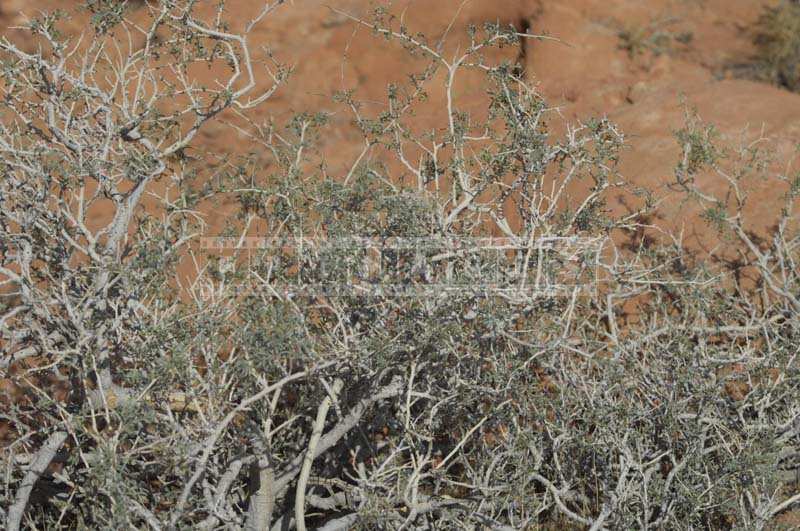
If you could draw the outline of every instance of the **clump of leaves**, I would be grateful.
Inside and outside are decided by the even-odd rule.
[[[713,168],[724,154],[715,144],[718,137],[718,133],[715,127],[709,124],[702,124],[695,110],[686,109],[686,126],[674,132],[675,137],[682,149],[682,156],[675,169],[675,173],[678,183],[682,185],[693,180],[696,174],[706,168]]]
[[[87,0],[84,6],[91,14],[91,23],[95,31],[100,35],[106,34],[120,23],[125,15],[132,7],[144,3],[139,0],[135,0],[131,2],[120,2],[116,0]]]
[[[753,41],[757,49],[755,60],[759,77],[786,88],[792,91],[800,91],[800,3],[796,0],[787,0],[774,7],[767,7],[756,23]]]

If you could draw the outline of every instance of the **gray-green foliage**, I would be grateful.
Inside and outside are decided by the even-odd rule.
[[[782,0],[775,6],[766,6],[754,28],[754,43],[757,49],[756,60],[760,75],[769,81],[793,91],[800,91],[800,4],[793,0]]]
[[[798,501],[794,475],[800,434],[797,360],[800,275],[791,193],[773,239],[756,244],[739,214],[747,202],[736,178],[726,198],[711,198],[693,188],[697,171],[722,171],[712,130],[693,118],[677,135],[685,154],[676,166],[676,181],[690,199],[719,210],[713,220],[744,249],[744,260],[757,271],[757,290],[736,285],[727,271],[696,263],[677,244],[639,240],[617,250],[607,243],[593,288],[556,297],[515,296],[467,290],[423,297],[290,295],[273,288],[342,278],[347,260],[362,261],[364,248],[332,246],[338,237],[469,239],[495,230],[517,245],[546,237],[635,237],[642,212],[615,217],[606,206],[608,196],[631,190],[615,169],[625,138],[608,119],[589,120],[553,135],[550,108],[507,64],[489,65],[479,56],[493,45],[517,45],[521,36],[499,25],[471,29],[464,55],[451,60],[436,44],[412,35],[384,10],[373,21],[357,20],[431,62],[405,86],[389,87],[386,112],[372,115],[348,92],[336,97],[364,134],[367,152],[344,174],[329,175],[313,139],[329,125],[322,114],[302,113],[283,127],[273,123],[248,128],[268,165],[230,159],[209,170],[179,154],[203,122],[231,105],[246,109],[249,95],[220,89],[201,110],[188,103],[189,122],[144,104],[126,109],[124,97],[72,70],[82,65],[25,55],[8,42],[0,43],[6,63],[5,114],[0,139],[5,168],[0,193],[1,275],[10,279],[17,299],[2,315],[3,370],[27,395],[3,414],[17,441],[5,449],[0,505],[9,528],[21,522],[40,528],[257,528],[262,525],[339,529],[534,529],[538,528],[675,529],[762,528]],[[239,252],[234,267],[185,245],[200,233],[198,193],[238,198],[241,225],[231,221],[230,231],[259,222],[269,237],[317,242],[301,252],[291,244]],[[151,53],[172,53],[187,65],[214,50],[230,62],[247,60],[230,34],[220,40],[193,16],[193,2],[163,2],[151,6],[154,25],[175,39],[159,39]],[[448,95],[466,68],[487,74],[486,120],[461,111],[457,96],[431,134],[415,136],[413,110],[443,71]],[[137,184],[164,179],[167,166],[177,171],[163,217],[127,201]],[[125,230],[91,231],[80,193],[94,201],[110,196]],[[518,264],[535,273],[539,255],[501,258],[466,249],[475,271],[511,274]],[[46,441],[64,439],[58,474],[49,473],[20,504],[32,460],[49,457]],[[429,281],[412,266],[416,254],[388,252],[394,282],[422,288]],[[441,249],[423,255],[435,276],[465,256],[441,257]],[[175,283],[175,270],[194,253],[200,264],[191,282]],[[170,100],[173,87],[133,56],[132,60]],[[98,31],[119,30],[124,19],[112,9]],[[71,393],[51,399],[54,380],[65,382]],[[623,320],[635,305],[639,320]],[[114,127],[93,119],[99,111]],[[216,31],[225,31],[223,10]]]

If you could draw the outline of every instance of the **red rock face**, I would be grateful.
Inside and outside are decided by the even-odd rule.
[[[621,172],[627,180],[650,189],[665,200],[654,222],[671,230],[684,229],[688,244],[703,248],[715,237],[699,220],[699,211],[666,188],[680,153],[672,132],[682,126],[684,118],[682,99],[696,108],[703,121],[717,125],[723,142],[738,144],[763,134],[772,140],[777,152],[775,168],[785,169],[792,159],[794,144],[800,137],[800,96],[764,84],[725,78],[725,66],[743,62],[752,51],[748,29],[761,12],[761,3],[746,0],[486,0],[412,0],[394,3],[391,10],[403,19],[412,32],[422,32],[435,40],[447,33],[446,56],[467,45],[467,25],[501,21],[533,34],[553,36],[558,40],[527,40],[524,48],[500,50],[486,60],[522,61],[528,78],[568,121],[605,114],[618,123],[631,144],[621,160]],[[274,115],[278,120],[300,110],[337,111],[320,145],[331,173],[344,170],[355,160],[364,144],[351,123],[353,117],[330,101],[333,91],[354,88],[359,99],[376,103],[365,112],[379,112],[389,82],[405,82],[408,73],[418,71],[425,66],[395,43],[386,42],[326,5],[357,16],[367,16],[372,2],[365,0],[297,0],[287,3],[262,22],[250,38],[251,47],[270,46],[278,60],[295,65],[295,72],[288,84],[254,113],[256,122]],[[770,225],[781,190],[772,183],[750,184],[751,201],[747,214],[759,231]],[[0,19],[4,27],[24,20],[24,13],[74,6],[79,3],[54,0],[13,0],[3,3]],[[466,73],[458,78],[455,92],[461,107],[480,117],[485,107],[482,77]],[[198,140],[212,150],[244,152],[253,148],[244,136],[231,143],[236,134],[220,124],[211,124]],[[430,97],[419,113],[419,130],[443,124],[444,95],[437,85],[431,88]],[[244,21],[262,5],[248,0],[233,0],[226,3],[235,20]],[[700,175],[697,180],[703,192],[723,192],[725,185],[716,175]],[[234,205],[209,212],[210,231],[223,226]],[[77,13],[65,25],[65,31],[76,33],[86,24],[86,13]],[[619,212],[631,206],[620,198],[610,198],[610,206]],[[20,32],[6,31],[11,39],[21,39]],[[212,1],[200,8],[213,13]],[[213,80],[213,72],[203,74]]]
[[[760,13],[761,6],[747,0],[695,2],[660,0],[645,2],[624,0],[601,1],[569,0],[542,3],[542,13],[533,24],[535,32],[547,30],[567,43],[537,42],[528,58],[528,71],[551,103],[563,105],[565,115],[576,120],[597,113],[608,115],[628,137],[630,146],[621,160],[621,172],[628,181],[650,189],[665,199],[654,222],[672,231],[684,231],[685,244],[707,250],[717,239],[700,219],[698,206],[681,202],[681,197],[667,189],[681,152],[672,132],[684,126],[684,102],[695,108],[703,121],[717,126],[720,143],[737,146],[765,135],[776,152],[774,171],[781,172],[793,155],[794,144],[799,140],[800,96],[764,84],[724,78],[726,67],[744,63],[753,52],[748,31]],[[772,180],[747,184],[750,201],[745,213],[748,224],[760,233],[774,221],[783,189]],[[700,190],[709,194],[723,194],[728,185],[719,176],[704,174],[697,177]],[[611,201],[611,207],[624,212],[623,203]],[[628,40],[620,39],[620,32],[628,32]],[[657,41],[661,31],[664,43]]]

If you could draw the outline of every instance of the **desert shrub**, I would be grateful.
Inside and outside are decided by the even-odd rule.
[[[627,52],[630,58],[634,59],[649,52],[656,56],[677,51],[691,43],[693,39],[693,33],[686,31],[673,31],[667,28],[677,21],[668,18],[654,20],[648,24],[644,25],[633,24],[622,27],[617,34],[619,41],[618,47]]]
[[[755,293],[720,280],[727,272],[693,262],[678,243],[649,242],[616,249],[607,236],[636,235],[644,211],[618,217],[607,211],[606,197],[630,189],[615,169],[625,136],[606,118],[571,125],[559,136],[547,124],[558,117],[508,64],[489,65],[481,56],[491,46],[520,44],[516,30],[491,24],[469,30],[469,43],[453,60],[422,36],[412,35],[385,9],[357,22],[430,62],[405,85],[388,87],[385,112],[372,113],[348,91],[335,97],[364,135],[365,149],[349,170],[332,176],[314,140],[329,126],[323,114],[301,113],[285,124],[248,122],[246,113],[272,93],[254,94],[246,37],[228,33],[224,8],[211,20],[196,19],[195,2],[150,3],[150,27],[143,30],[144,46],[119,55],[103,51],[115,32],[135,29],[120,11],[107,12],[97,38],[76,55],[52,32],[58,21],[47,18],[33,27],[48,48],[33,56],[2,40],[4,83],[0,201],[0,272],[16,298],[2,313],[3,370],[19,396],[2,413],[8,433],[0,498],[6,527],[69,528],[327,529],[761,528],[799,501],[792,482],[799,442],[797,350],[800,277],[791,185],[774,239],[756,244],[739,214],[746,202],[738,180],[753,172],[724,173],[711,129],[694,118],[676,135],[685,154],[676,166],[676,181],[692,200],[722,208],[717,224],[740,243],[761,281]],[[245,235],[248,224],[260,223],[277,242],[218,261],[213,250],[188,246],[202,234],[199,195],[239,200],[239,219],[228,222],[231,236]],[[204,124],[233,106],[268,164],[218,157],[215,167],[181,154]],[[332,284],[387,287],[374,270],[357,268],[372,256],[355,239],[423,238],[423,248],[386,247],[382,260],[392,283],[417,292],[325,292]],[[596,242],[556,265],[557,281],[574,268],[575,276],[554,294],[521,289],[547,274],[553,249],[531,246],[533,241]],[[485,75],[488,89],[483,114],[461,110],[456,83],[467,68]],[[449,103],[428,135],[415,134],[415,107],[438,81]],[[717,200],[694,190],[693,176],[702,167],[730,177],[731,193]],[[231,70],[227,85],[202,86],[191,78],[190,65],[218,60]],[[101,201],[113,208],[106,226],[91,230],[86,212]],[[495,230],[502,254],[477,244],[448,247],[447,241],[473,242]],[[623,327],[622,306],[637,300],[643,319]],[[190,283],[174,281],[181,259],[198,264]],[[161,202],[146,206],[142,194],[159,190]],[[148,81],[140,99],[129,94],[141,79]],[[488,290],[487,277],[512,290]]]
[[[761,77],[793,91],[800,91],[800,3],[793,0],[782,0],[777,6],[767,6],[755,25],[754,32],[754,43],[757,49],[756,62]]]

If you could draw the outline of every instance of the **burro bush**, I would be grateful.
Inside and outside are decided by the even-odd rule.
[[[288,70],[250,49],[247,34],[281,2],[269,4],[238,34],[224,8],[204,19],[194,1],[147,2],[148,21],[134,23],[117,3],[90,2],[94,25],[81,44],[58,34],[59,17],[45,16],[29,27],[42,46],[29,53],[2,39],[0,268],[4,289],[1,323],[3,380],[1,517],[6,528],[187,529],[764,529],[797,505],[798,418],[798,241],[792,207],[800,182],[768,175],[752,149],[726,153],[703,124],[692,118],[677,136],[684,153],[676,168],[676,186],[703,206],[712,225],[741,249],[739,264],[750,271],[751,285],[739,284],[727,269],[693,261],[677,239],[639,239],[644,211],[615,217],[604,202],[614,194],[639,194],[645,211],[652,206],[647,193],[627,186],[615,167],[625,137],[605,118],[566,126],[510,65],[484,60],[492,46],[516,46],[524,36],[502,26],[471,27],[459,52],[410,32],[385,10],[356,21],[428,63],[404,85],[391,86],[379,113],[346,91],[335,98],[363,135],[364,149],[349,169],[337,175],[323,165],[316,139],[330,127],[326,114],[302,113],[285,123],[258,124],[247,114],[283,84]],[[756,239],[744,221],[746,179],[771,178],[788,191],[782,214],[769,238]],[[192,151],[198,131],[223,116],[250,137],[257,161]],[[269,239],[223,260],[196,241],[209,236],[241,237],[257,224]],[[201,209],[215,197],[240,204],[229,234],[206,234]],[[483,109],[461,107],[459,80],[478,73],[488,86]],[[428,92],[442,95],[441,122],[420,132],[418,109]],[[697,191],[693,181],[700,171],[714,172],[731,186],[721,199]],[[205,86],[192,74],[208,63],[229,75]],[[563,255],[540,242],[602,242]],[[537,292],[543,278],[561,282],[557,292]],[[196,265],[189,280],[176,272],[185,263]],[[499,245],[468,244],[499,236]],[[624,319],[634,305],[639,319]]]
[[[764,11],[757,21],[753,29],[754,41],[756,48],[756,63],[759,75],[766,80],[796,92],[800,90],[800,4],[795,0],[781,0],[777,5],[765,6]]]

